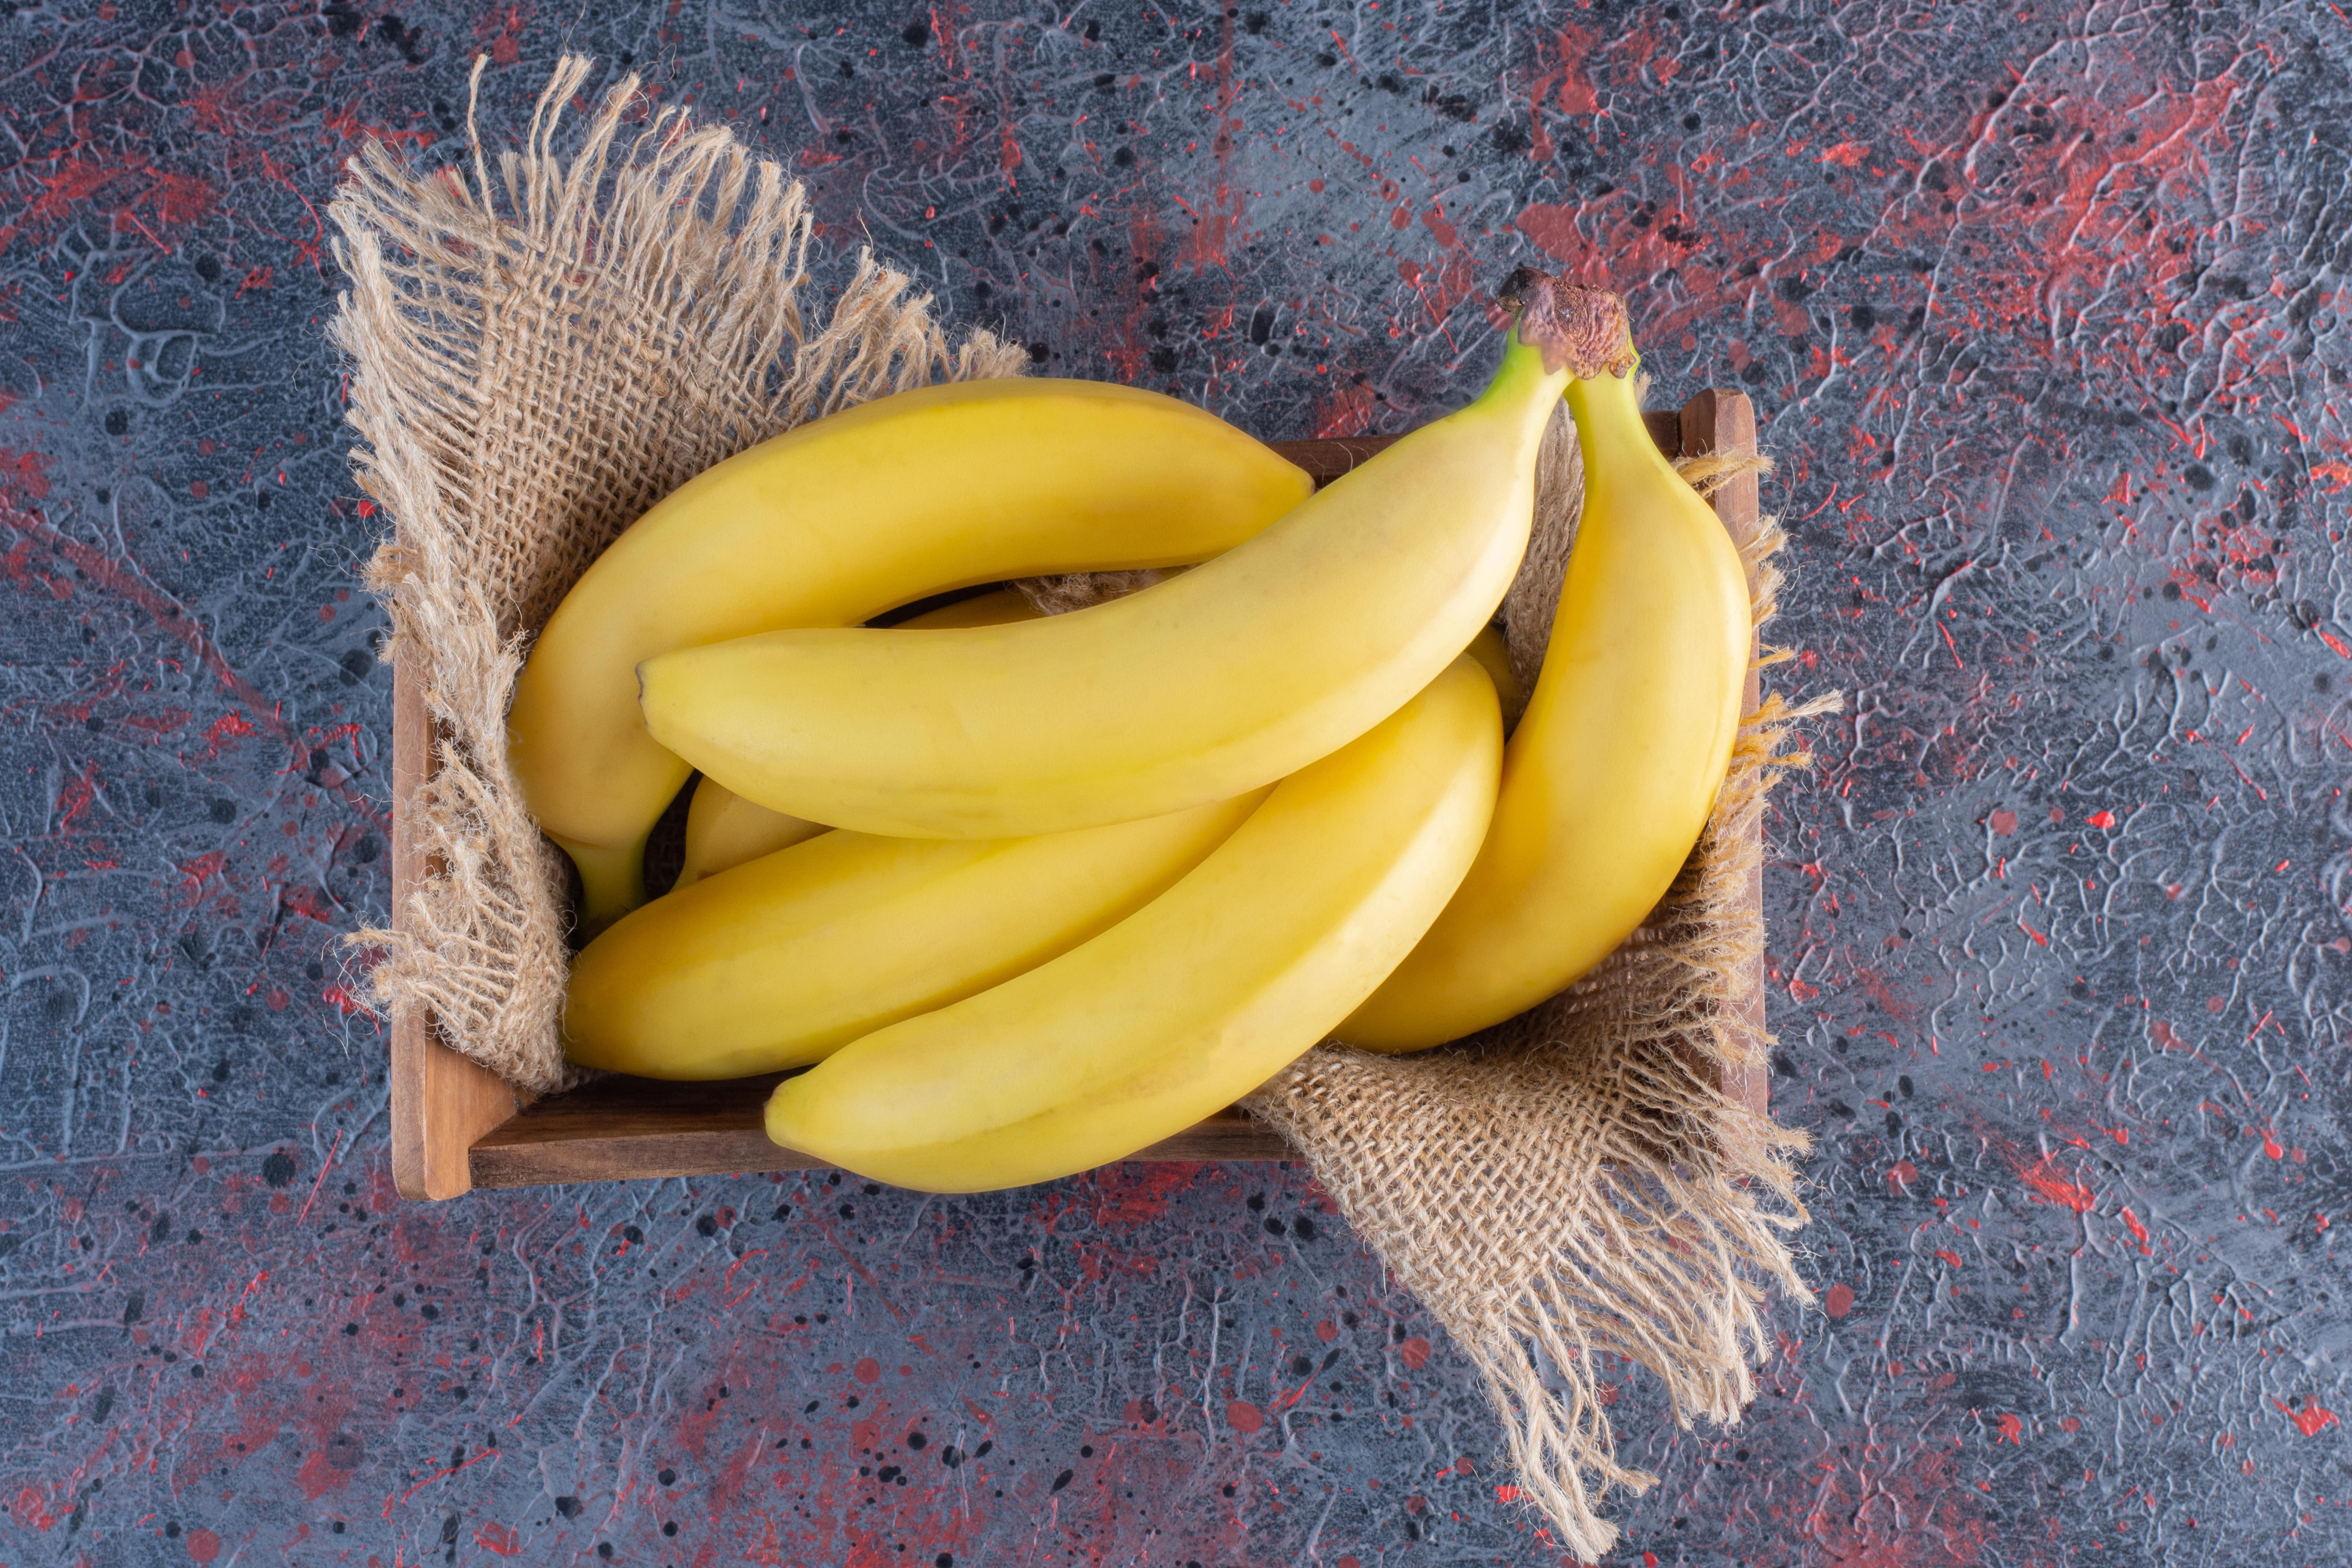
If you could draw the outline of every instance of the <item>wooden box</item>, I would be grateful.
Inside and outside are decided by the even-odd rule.
[[[579,1181],[667,1177],[822,1166],[823,1162],[772,1144],[762,1132],[761,1106],[778,1075],[717,1082],[673,1083],[615,1076],[524,1105],[511,1088],[439,1039],[429,1018],[403,1017],[391,1031],[391,1134],[396,1186],[408,1198],[442,1200],[481,1187],[506,1187]],[[430,766],[429,721],[415,671],[403,660],[394,665],[393,910],[401,921],[410,889],[428,872],[421,847],[403,826],[406,807]],[[1696,394],[1679,412],[1647,415],[1654,437],[1668,455],[1754,450],[1753,406],[1742,392],[1712,389]],[[1274,1160],[1290,1153],[1281,1138],[1234,1108],[1130,1157],[1138,1161]],[[1276,443],[1276,448],[1324,483],[1347,472],[1393,440],[1393,437]],[[1713,504],[1735,540],[1746,542],[1759,524],[1756,479],[1743,476],[1717,491]],[[1765,1024],[1760,963],[1744,985],[1746,1026],[1760,1035]],[[1759,1069],[1725,1086],[1736,1098],[1760,1110],[1766,1103],[1767,1079]],[[1759,685],[1751,670],[1747,700],[1754,707]],[[1750,894],[1761,908],[1760,871]]]

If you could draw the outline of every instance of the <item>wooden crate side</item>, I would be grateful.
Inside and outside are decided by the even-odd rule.
[[[519,1105],[516,1092],[499,1078],[436,1038],[431,1019],[414,1007],[397,1011],[390,1026],[390,1131],[395,1187],[404,1198],[437,1201],[463,1194],[473,1184],[468,1151],[477,1139],[512,1118]],[[428,778],[432,762],[432,723],[418,673],[406,651],[396,653],[394,667],[392,882],[392,921],[394,931],[406,930],[409,894],[432,868],[425,847],[412,829],[408,808]]]
[[[766,1139],[761,1121],[764,1101],[782,1074],[689,1085],[617,1078],[602,1079],[525,1110],[476,1142],[470,1155],[473,1184],[484,1187],[823,1168],[831,1163],[776,1145]],[[1129,1158],[1132,1161],[1281,1160],[1291,1152],[1277,1134],[1237,1111],[1227,1110]]]
[[[1746,393],[1728,389],[1704,389],[1687,401],[1679,414],[1679,447],[1686,455],[1750,455],[1758,449],[1758,434],[1752,403]],[[1713,507],[1735,542],[1746,549],[1761,528],[1760,484],[1752,473],[1729,479],[1713,493]],[[1760,1047],[1767,1032],[1763,960],[1760,952],[1748,965],[1738,986],[1744,999],[1736,1017],[1738,1027]],[[1726,1070],[1719,1085],[1728,1097],[1760,1114],[1769,1110],[1769,1068],[1758,1065]],[[1743,710],[1753,711],[1761,699],[1760,669],[1752,662],[1760,651],[1760,638],[1751,637],[1751,662],[1744,688]],[[1745,895],[1745,906],[1760,920],[1764,901],[1760,859]],[[1751,571],[1748,584],[1752,599],[1758,583]]]

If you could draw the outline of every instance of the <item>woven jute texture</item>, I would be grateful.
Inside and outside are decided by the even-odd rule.
[[[425,1016],[442,1038],[530,1091],[568,1081],[558,1034],[566,968],[566,866],[525,813],[506,758],[505,713],[528,642],[590,560],[653,502],[699,470],[774,433],[860,400],[933,381],[1018,374],[1026,354],[982,331],[952,338],[900,275],[864,255],[828,312],[811,305],[812,222],[799,188],[719,130],[646,107],[632,76],[566,120],[592,63],[568,58],[546,87],[524,146],[425,175],[371,142],[332,206],[349,284],[332,331],[350,360],[358,481],[393,526],[369,572],[393,618],[391,647],[414,659],[435,727],[433,779],[404,809],[436,864],[390,930],[357,933],[381,1006]],[[1804,1299],[1788,1242],[1803,1219],[1792,1164],[1804,1142],[1717,1089],[1725,1068],[1760,1066],[1769,1042],[1739,1021],[1763,933],[1747,893],[1769,789],[1806,758],[1790,736],[1797,711],[1770,700],[1747,721],[1708,833],[1650,925],[1567,995],[1467,1043],[1405,1058],[1318,1047],[1248,1102],[1299,1149],[1359,1236],[1440,1321],[1491,1390],[1526,1499],[1548,1515],[1560,1546],[1596,1560],[1616,1536],[1599,1512],[1611,1490],[1651,1484],[1618,1461],[1602,1392],[1628,1361],[1657,1375],[1680,1421],[1736,1419],[1769,1344],[1761,1310],[1768,1284]],[[1532,685],[1581,497],[1575,445],[1564,415],[1546,440],[1528,563],[1507,603],[1514,662]],[[1149,585],[1149,574],[1024,584],[1050,613]],[[1772,612],[1777,532],[1747,542],[1759,621]],[[1685,467],[1699,488],[1761,465],[1754,454],[1717,454]]]
[[[593,68],[575,57],[561,63],[537,107],[526,148],[489,160],[476,138],[469,165],[420,174],[373,141],[353,163],[331,208],[349,283],[331,331],[350,360],[357,480],[394,524],[368,571],[393,619],[386,654],[413,655],[436,731],[434,775],[406,820],[441,868],[416,889],[393,931],[365,930],[353,942],[382,952],[370,983],[382,1005],[425,1013],[441,1037],[524,1089],[545,1092],[568,1079],[558,1037],[566,973],[567,865],[526,814],[507,761],[505,715],[526,646],[585,567],[631,521],[688,478],[763,438],[848,405],[934,381],[1017,374],[1027,354],[982,331],[952,342],[903,276],[865,255],[828,313],[808,300],[812,219],[800,187],[718,128],[695,128],[678,110],[646,111],[634,76],[613,87],[560,153],[564,110]]]

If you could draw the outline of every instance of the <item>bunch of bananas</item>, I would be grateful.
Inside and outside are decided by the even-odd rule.
[[[1522,272],[1501,366],[1482,395],[1326,487],[1211,415],[1116,384],[1018,379],[916,389],[817,421],[720,463],[652,509],[583,576],[534,647],[511,709],[511,758],[532,810],[579,866],[591,942],[575,961],[564,1027],[574,1061],[651,1077],[725,1078],[814,1065],[778,1085],[765,1113],[771,1137],[875,1179],[940,1191],[987,1190],[1046,1180],[1134,1152],[1234,1101],[1327,1037],[1381,1052],[1421,1050],[1496,1023],[1556,993],[1618,945],[1664,894],[1706,823],[1736,731],[1750,616],[1740,560],[1713,514],[1654,448],[1636,405],[1634,351],[1618,297]],[[1507,743],[1497,688],[1510,680],[1491,622],[1528,545],[1538,438],[1565,395],[1585,460],[1586,500],[1541,673]],[[1190,566],[1126,597],[1047,617],[1005,589],[882,630],[859,624],[893,606],[967,585],[1044,574]],[[647,905],[641,869],[647,830],[698,769],[678,886]]]

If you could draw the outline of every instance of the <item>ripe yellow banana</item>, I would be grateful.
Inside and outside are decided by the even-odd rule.
[[[1043,618],[1033,601],[1017,588],[1004,587],[962,599],[898,623],[898,630],[951,629],[1007,624]]]
[[[770,1138],[875,1179],[941,1192],[991,1190],[1053,1179],[1132,1153],[1234,1101],[1318,1042],[1401,958],[1444,904],[1474,856],[1492,808],[1502,746],[1494,686],[1466,656],[1446,668],[1426,690],[1350,744],[1281,783],[1245,824],[1172,889],[1095,940],[993,989],[866,1037],[777,1089],[766,1110]]]
[[[1507,641],[1499,628],[1491,624],[1480,629],[1465,651],[1486,671],[1496,687],[1507,733],[1517,721],[1526,705],[1526,698],[1515,672]]]
[[[686,825],[683,866],[673,888],[680,889],[702,879],[804,840],[826,830],[824,826],[769,810],[736,795],[707,777],[698,781]],[[992,625],[1037,618],[1042,614],[1024,593],[1008,587],[964,599],[898,623],[902,629],[948,628]]]
[[[806,1064],[893,1022],[958,1001],[1065,952],[1123,920],[1194,868],[1236,828],[1264,797],[1262,793],[1155,819],[1021,840],[920,841],[832,831],[705,879],[631,912],[591,942],[573,963],[565,1022],[570,1058],[580,1064],[664,1079],[725,1079]]]
[[[1117,601],[1028,624],[917,635],[873,629],[783,630],[654,657],[641,666],[642,705],[652,735],[734,791],[777,810],[870,832],[940,837],[1022,836],[1157,814],[1255,788],[1329,753],[1398,708],[1465,648],[1496,609],[1526,547],[1537,444],[1576,357],[1602,338],[1593,321],[1623,321],[1616,297],[1531,277],[1498,374],[1472,405],[1408,436],[1247,542],[1183,574]]]
[[[1743,563],[1717,517],[1660,455],[1641,421],[1628,339],[1622,373],[1576,379],[1566,391],[1584,459],[1584,504],[1538,681],[1509,744],[1495,817],[1476,862],[1443,916],[1388,981],[1336,1032],[1348,1043],[1386,1052],[1425,1048],[1500,1022],[1558,993],[1622,943],[1666,892],[1703,829],[1724,776],[1738,726],[1752,627]]]
[[[736,795],[707,777],[697,782],[686,824],[684,861],[672,890],[681,889],[705,879],[804,841],[828,830],[825,826],[771,811]]]
[[[591,566],[548,622],[519,681],[509,718],[511,761],[531,812],[581,868],[592,927],[641,902],[643,839],[690,770],[646,733],[636,705],[635,665],[651,655],[782,626],[851,626],[895,605],[967,584],[1066,571],[1172,565],[1213,556],[1260,531],[1311,493],[1309,476],[1219,419],[1169,398],[1115,384],[1027,378],[955,384],[908,391],[825,417],[751,448],[692,479],[640,518]]]

